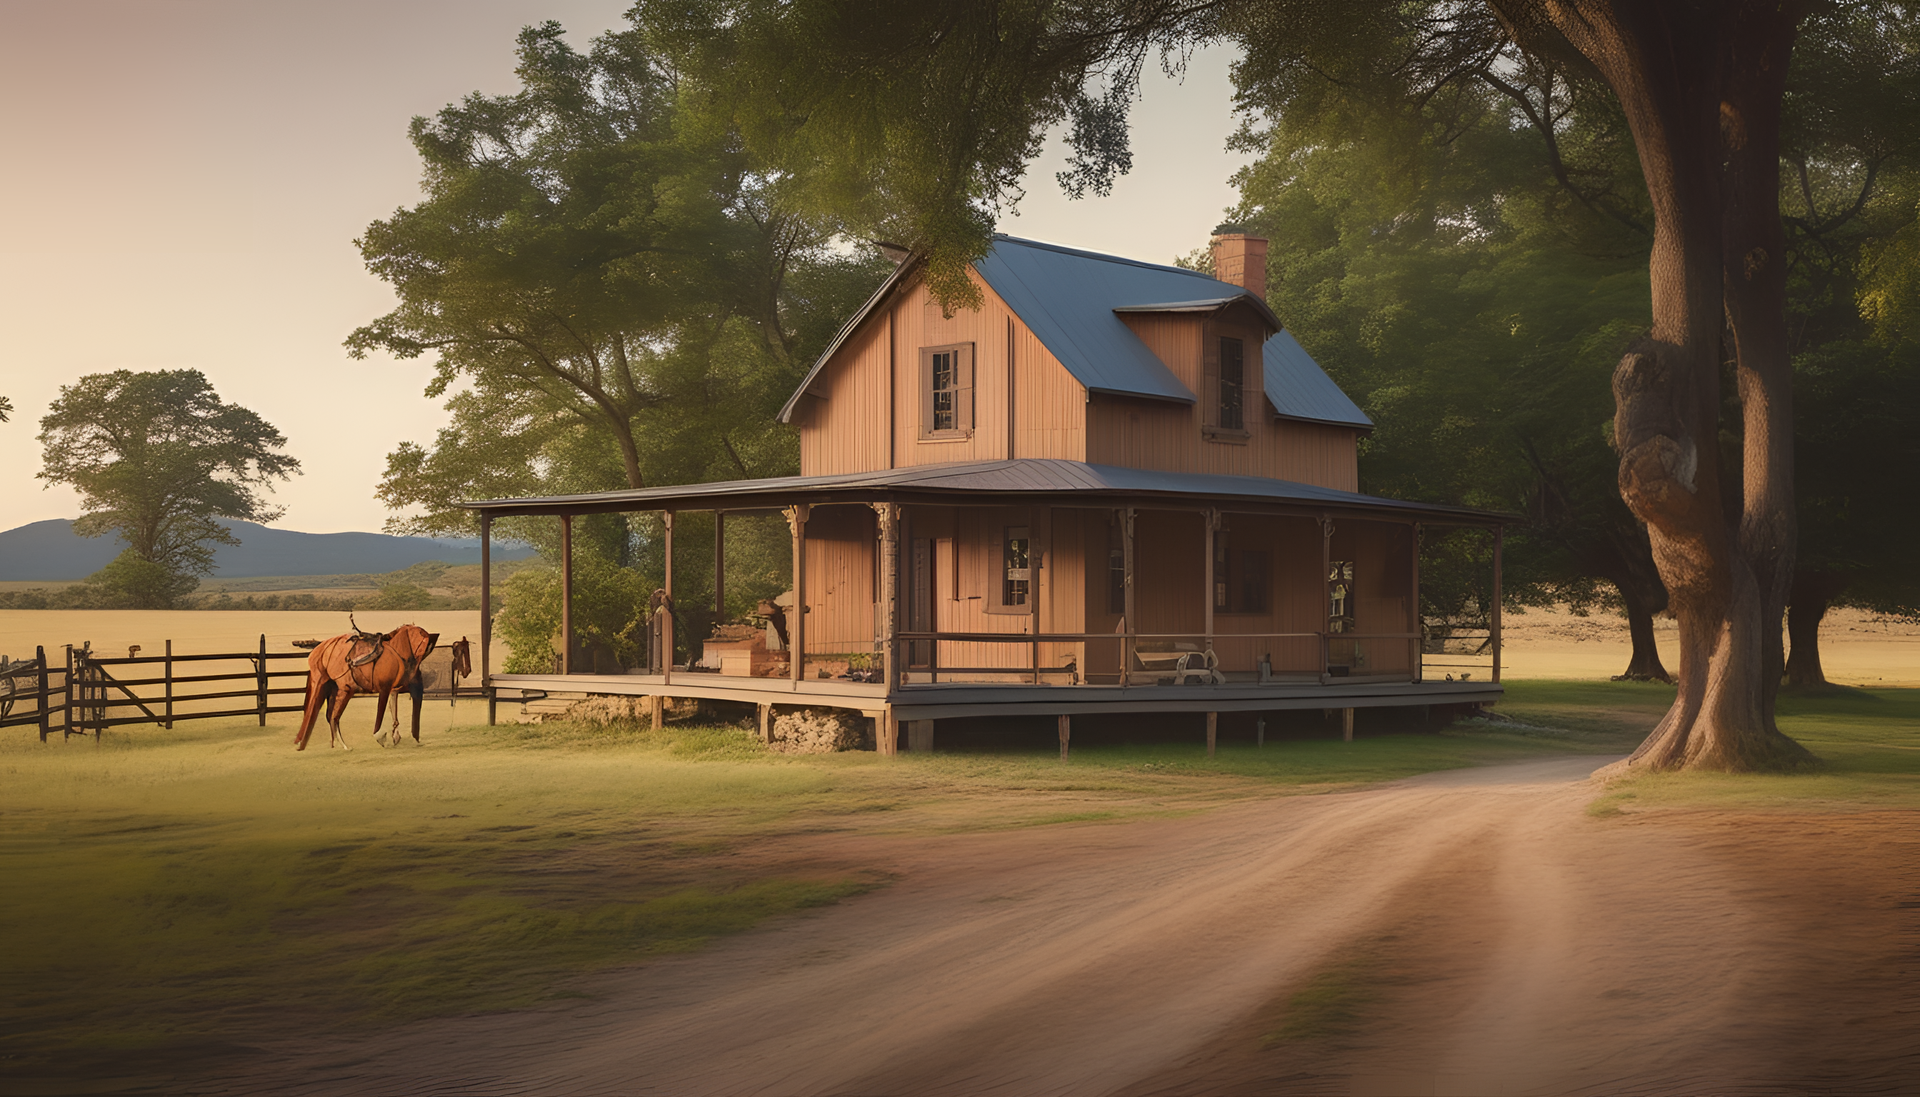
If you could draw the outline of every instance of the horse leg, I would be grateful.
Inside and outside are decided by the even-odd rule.
[[[417,675],[408,690],[413,702],[412,708],[411,729],[413,739],[417,745],[420,741],[420,721],[421,709],[424,698],[424,683]],[[396,733],[397,731],[397,708],[396,704]]]
[[[350,686],[339,688],[336,694],[335,702],[329,713],[329,719],[332,736],[330,747],[336,742],[344,750],[351,750],[346,740],[341,725],[341,720],[348,702],[354,694]]]
[[[376,691],[377,700],[376,717],[373,727],[373,736],[376,743],[383,746],[387,745],[382,726],[390,694],[389,690],[382,689]],[[397,704],[396,706],[396,725],[397,723]]]

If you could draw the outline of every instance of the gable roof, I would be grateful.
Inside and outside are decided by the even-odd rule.
[[[990,253],[974,265],[976,272],[1087,391],[1191,405],[1196,397],[1117,314],[1124,312],[1210,311],[1243,301],[1260,313],[1279,334],[1267,340],[1263,357],[1266,394],[1282,417],[1368,428],[1373,425],[1284,330],[1265,302],[1242,288],[1195,271],[996,234]],[[780,420],[789,422],[796,407],[838,349],[910,273],[911,262],[903,264],[847,323],[782,410]]]

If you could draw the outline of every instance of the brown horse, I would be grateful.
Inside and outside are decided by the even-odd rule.
[[[330,744],[349,749],[339,723],[349,700],[357,693],[371,693],[379,697],[374,728],[376,742],[382,742],[381,726],[389,698],[398,690],[407,690],[414,699],[412,734],[418,743],[422,690],[419,672],[421,660],[434,649],[438,638],[415,625],[406,624],[385,635],[357,630],[322,642],[309,655],[309,675],[302,723],[296,738],[296,748],[304,751],[313,725],[323,704],[328,705]],[[392,743],[399,742],[399,716],[396,702]]]

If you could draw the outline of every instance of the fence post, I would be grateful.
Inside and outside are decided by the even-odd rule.
[[[265,728],[268,706],[268,683],[266,667],[266,643],[264,633],[259,636],[258,657],[256,662],[258,690],[258,725]]]
[[[165,643],[164,686],[164,707],[166,718],[164,726],[171,731],[173,724],[173,673],[172,642],[169,638]]]
[[[73,728],[74,678],[73,670],[74,666],[72,645],[68,644],[65,648],[65,661],[62,716],[63,741],[74,733]]]
[[[46,654],[44,646],[36,646],[37,670],[37,683],[39,694],[39,726],[40,742],[45,743],[51,731],[49,680]]]

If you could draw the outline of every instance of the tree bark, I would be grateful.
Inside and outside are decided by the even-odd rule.
[[[1650,606],[1646,598],[1629,583],[1616,583],[1627,615],[1632,648],[1629,665],[1624,672],[1612,680],[1619,680],[1673,682],[1673,678],[1663,665],[1657,646],[1654,628],[1654,615],[1662,606]]]
[[[1779,279],[1778,240],[1777,190],[1760,194],[1761,158],[1776,154],[1780,91],[1801,11],[1728,0],[1545,0],[1520,12],[1517,23],[1542,19],[1594,65],[1620,101],[1637,146],[1656,221],[1650,267],[1654,328],[1620,362],[1614,377],[1621,497],[1648,528],[1653,554],[1679,623],[1678,689],[1672,709],[1627,762],[1628,767],[1739,770],[1796,766],[1811,756],[1775,728],[1772,705],[1778,672],[1768,681],[1767,609],[1785,601],[1778,579],[1782,559],[1791,569],[1791,443],[1783,376],[1785,345],[1760,316]],[[1737,327],[1747,444],[1742,516],[1737,534],[1728,529],[1721,505],[1718,405],[1721,335],[1730,319]],[[1729,251],[1743,258],[1739,271],[1727,269]],[[1757,247],[1764,252],[1750,272],[1745,259]],[[1758,223],[1768,209],[1774,237]]]
[[[1818,628],[1832,602],[1845,588],[1844,580],[1827,573],[1796,571],[1791,589],[1787,623],[1789,647],[1786,663],[1786,684],[1791,687],[1823,687],[1829,684],[1825,677],[1818,647]]]

